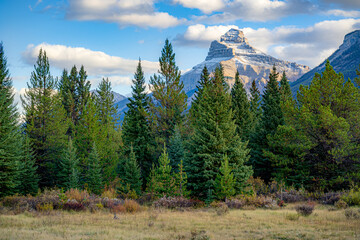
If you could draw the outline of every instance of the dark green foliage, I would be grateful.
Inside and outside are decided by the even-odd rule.
[[[50,73],[50,68],[48,59],[45,52],[41,49],[36,63],[35,68],[31,75],[30,83],[28,83],[28,88],[22,101],[25,112],[25,122],[26,126],[25,131],[29,137],[36,161],[37,169],[40,179],[39,183],[40,187],[53,187],[56,183],[56,171],[58,161],[65,147],[67,138],[65,134],[67,132],[69,124],[66,117],[66,113],[62,105],[60,97],[55,91],[56,83]]]
[[[237,130],[238,134],[242,140],[248,140],[252,125],[252,118],[250,110],[250,103],[248,99],[246,91],[239,77],[239,73],[237,70],[235,77],[235,82],[233,87],[231,91],[231,97],[232,109],[234,113],[234,118],[237,125]]]
[[[260,92],[256,85],[255,79],[254,81],[253,79],[252,84],[250,90],[250,111],[251,111],[253,127],[252,129],[253,131],[261,118],[262,110],[260,106]]]
[[[102,176],[100,162],[100,160],[95,143],[94,142],[87,161],[88,165],[86,169],[85,175],[86,183],[88,190],[91,192],[99,195],[100,194],[103,187]]]
[[[20,184],[19,179],[21,176],[19,171],[20,161],[23,159],[22,154],[22,144],[19,125],[18,127],[18,114],[14,102],[14,94],[12,88],[12,81],[7,66],[7,61],[4,53],[3,44],[0,42],[0,190],[0,197],[13,194],[16,192],[16,187]]]
[[[210,73],[209,73],[207,68],[205,64],[200,77],[199,85],[197,85],[197,89],[195,93],[195,98],[192,102],[190,110],[190,118],[192,123],[197,117],[198,108],[197,106],[199,101],[201,101],[202,95],[203,90],[204,92],[204,88],[208,87],[211,82],[210,79]]]
[[[155,145],[151,131],[148,112],[149,110],[149,99],[145,92],[145,79],[141,64],[140,60],[135,73],[132,88],[132,98],[128,98],[130,102],[126,106],[130,109],[125,114],[122,130],[123,134],[124,150],[124,155],[128,156],[130,152],[130,146],[132,146],[136,157],[136,160],[140,167],[142,179],[145,180],[149,174],[153,161],[153,154]]]
[[[158,166],[156,167],[153,165],[149,178],[147,189],[147,192],[151,194],[156,197],[167,196],[175,196],[178,192],[176,180],[172,174],[172,169],[170,165],[170,160],[167,153],[165,145],[164,146],[163,151],[158,160]]]
[[[120,127],[117,122],[118,122],[119,118],[117,111],[114,105],[114,96],[112,91],[111,82],[107,79],[102,79],[94,96],[95,97],[96,117],[99,122],[99,135],[97,139],[95,139],[98,149],[99,155],[103,168],[104,178],[106,181],[108,183],[116,177],[115,170],[118,163],[119,154],[121,145],[120,134]],[[91,101],[88,99],[88,103]]]
[[[124,185],[123,187],[127,194],[131,191],[134,191],[137,195],[137,196],[141,195],[141,188],[142,184],[141,175],[141,171],[136,159],[135,152],[134,153],[132,146],[130,149],[130,154],[128,158],[126,159],[124,167],[124,175],[122,176],[121,177],[123,181]]]
[[[80,187],[79,180],[79,161],[76,155],[76,149],[73,145],[71,138],[69,138],[68,145],[67,149],[65,149],[60,159],[58,170],[59,168],[58,176],[60,183],[60,187],[62,187],[66,189],[71,189],[71,188],[75,189]]]
[[[170,147],[169,148],[169,152],[170,164],[173,170],[173,171],[178,172],[178,167],[180,163],[184,158],[185,152],[183,141],[179,128],[176,125],[175,130],[175,131],[173,135],[170,139],[170,144],[169,142]]]
[[[269,182],[272,175],[273,170],[270,161],[263,154],[264,151],[268,149],[269,145],[268,139],[268,135],[273,135],[275,132],[278,126],[284,124],[283,114],[281,106],[281,98],[279,86],[277,81],[278,77],[275,66],[269,76],[269,80],[265,88],[261,106],[263,111],[260,121],[250,139],[252,149],[251,154],[251,160],[250,160],[254,170],[254,175],[263,179],[267,182]]]
[[[219,171],[223,157],[226,154],[229,158],[229,163],[232,168],[236,180],[235,187],[237,193],[239,193],[244,189],[244,185],[247,179],[251,176],[252,172],[251,168],[243,164],[249,159],[248,150],[245,143],[241,142],[239,137],[236,132],[236,125],[233,119],[233,113],[231,107],[231,96],[226,92],[228,88],[225,83],[221,68],[215,69],[215,75],[208,87],[204,88],[198,103],[198,116],[192,124],[194,132],[189,141],[185,165],[188,176],[188,186],[191,191],[192,195],[203,199],[207,199],[211,198],[214,187],[214,181]]]
[[[223,200],[235,195],[236,191],[235,190],[235,179],[230,166],[229,165],[229,160],[227,156],[225,155],[219,169],[219,172],[216,177],[214,185],[215,190],[214,193],[218,199]]]
[[[280,81],[280,93],[281,97],[280,98],[282,102],[286,102],[288,100],[292,100],[292,94],[291,90],[290,85],[286,76],[285,71],[284,71],[282,75],[282,77]]]
[[[21,175],[20,176],[20,184],[17,189],[17,192],[23,195],[30,194],[35,195],[38,191],[38,185],[39,179],[38,175],[36,171],[37,170],[37,166],[35,165],[35,161],[33,152],[32,147],[31,147],[29,138],[25,135],[23,138],[23,158],[20,164]]]
[[[165,44],[162,50],[162,54],[159,60],[160,67],[159,74],[151,77],[150,82],[152,85],[153,100],[151,103],[151,108],[153,127],[159,147],[164,143],[168,144],[171,136],[174,132],[175,126],[178,125],[181,129],[184,119],[184,115],[187,105],[187,97],[183,89],[184,85],[182,81],[180,81],[180,72],[175,62],[175,54],[173,51],[172,46],[168,39],[166,39]]]

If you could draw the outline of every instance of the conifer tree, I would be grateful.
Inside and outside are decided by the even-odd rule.
[[[39,55],[34,70],[31,75],[30,83],[27,84],[28,88],[22,101],[25,112],[25,122],[26,126],[25,131],[29,137],[36,161],[37,169],[40,179],[39,183],[40,187],[53,187],[56,183],[56,169],[58,161],[66,144],[66,134],[69,125],[64,108],[63,108],[59,94],[55,92],[56,82],[51,75],[49,63],[46,52],[40,49]]]
[[[274,64],[273,69],[269,76],[269,80],[265,88],[262,101],[262,106],[263,113],[260,121],[251,139],[251,145],[252,149],[251,154],[251,163],[253,167],[254,171],[254,176],[260,177],[267,182],[270,181],[273,171],[271,164],[268,158],[264,157],[263,152],[268,149],[268,141],[267,137],[274,134],[278,126],[284,123],[283,115],[281,107],[281,101],[279,85],[277,81],[279,75]]]
[[[204,91],[204,88],[208,87],[211,82],[210,79],[210,73],[209,73],[207,68],[206,65],[205,65],[200,76],[200,80],[198,86],[197,84],[197,89],[195,93],[195,99],[193,99],[190,110],[190,121],[193,122],[195,118],[196,120],[198,109],[197,105],[200,100],[202,96],[202,92]]]
[[[129,158],[127,159],[126,160],[124,167],[124,176],[123,174],[122,179],[124,182],[124,188],[127,194],[128,192],[134,191],[138,197],[141,193],[141,188],[142,184],[141,175],[141,171],[136,159],[135,153],[131,145]]]
[[[80,187],[79,180],[79,161],[76,155],[76,149],[73,145],[72,139],[70,137],[69,139],[67,149],[65,149],[59,163],[59,170],[58,177],[60,182],[59,184],[60,186],[66,188],[64,189],[78,188]]]
[[[153,128],[160,147],[164,143],[168,144],[171,136],[174,132],[175,126],[178,125],[181,129],[184,119],[184,112],[187,107],[187,97],[183,89],[184,85],[180,79],[181,73],[175,62],[175,53],[173,53],[173,49],[171,44],[167,38],[165,44],[162,50],[162,54],[159,60],[160,67],[159,74],[151,77],[150,82],[152,86],[153,100],[151,103],[151,110],[153,121]]]
[[[235,77],[235,82],[233,87],[231,91],[231,99],[232,107],[234,114],[235,123],[237,124],[237,131],[242,140],[248,140],[252,125],[252,118],[250,110],[250,103],[248,99],[246,91],[241,81],[240,80],[239,73],[237,70]]]
[[[222,162],[215,180],[214,187],[215,188],[214,193],[217,197],[219,200],[223,200],[232,196],[236,194],[235,187],[235,179],[230,166],[229,165],[229,160],[227,156],[225,155]]]
[[[23,158],[20,164],[21,172],[20,180],[20,184],[17,189],[18,189],[17,192],[23,195],[30,194],[35,195],[38,191],[38,185],[39,179],[38,175],[36,171],[37,170],[37,166],[35,165],[35,161],[33,152],[32,147],[31,147],[29,138],[25,135],[23,138]]]
[[[149,174],[153,162],[154,142],[150,127],[149,116],[149,98],[145,92],[145,82],[144,73],[141,66],[141,61],[139,61],[136,72],[135,71],[132,88],[132,98],[129,98],[129,103],[127,104],[128,110],[125,114],[122,131],[124,146],[124,155],[128,156],[130,152],[130,146],[132,146],[138,163],[141,169],[141,175],[144,183]]]
[[[115,107],[114,96],[112,91],[111,82],[106,78],[101,81],[96,92],[95,97],[96,113],[100,126],[99,130],[102,136],[101,141],[97,140],[97,146],[100,158],[103,164],[105,177],[106,181],[109,182],[115,178],[115,172],[119,157],[120,147],[119,139],[121,138],[120,127],[118,122],[119,118],[117,111]]]
[[[172,169],[170,165],[170,160],[164,143],[164,146],[163,151],[158,160],[158,165],[157,167],[152,169],[150,174],[147,188],[147,192],[152,193],[155,197],[160,197],[164,195],[169,196],[175,196],[178,191],[176,181],[172,174]]]
[[[239,193],[243,190],[245,183],[252,173],[251,168],[243,164],[249,159],[248,150],[245,143],[241,142],[236,130],[236,126],[233,118],[234,116],[231,107],[231,98],[227,91],[228,89],[225,82],[221,68],[215,69],[215,75],[208,87],[204,88],[201,99],[198,106],[199,107],[198,116],[193,125],[194,129],[194,133],[191,137],[187,147],[188,151],[185,164],[188,177],[188,186],[193,196],[209,200],[211,194],[214,190],[214,181],[219,170],[224,153],[229,156],[229,163],[233,170],[236,181],[235,186],[236,192]]]
[[[252,117],[253,129],[251,130],[254,130],[261,117],[262,112],[260,105],[260,92],[256,85],[255,79],[254,81],[253,79],[252,84],[250,90],[250,96],[251,94],[250,101],[250,110]]]
[[[0,190],[0,197],[2,197],[16,193],[16,188],[19,184],[19,165],[22,158],[22,144],[19,125],[18,124],[18,115],[17,110],[14,104],[14,94],[12,88],[12,80],[10,77],[9,71],[7,67],[7,60],[5,56],[2,41],[0,44]]]
[[[178,172],[178,167],[180,163],[184,158],[185,152],[183,141],[180,131],[180,130],[176,125],[175,130],[173,135],[170,139],[169,153],[170,163],[171,166],[173,171]]]
[[[185,197],[189,195],[190,193],[191,192],[187,190],[187,175],[184,168],[183,161],[184,160],[181,160],[178,166],[178,172],[176,175],[176,182],[178,190],[178,195],[181,196],[185,196]]]
[[[292,100],[292,94],[291,90],[290,85],[286,76],[285,71],[283,71],[282,77],[280,81],[280,93],[281,97],[280,97],[282,102],[286,102],[288,100]]]
[[[101,191],[103,187],[101,170],[100,161],[95,142],[94,142],[90,153],[87,162],[88,163],[87,170],[85,174],[86,183],[90,192],[91,192],[98,195],[101,194]]]

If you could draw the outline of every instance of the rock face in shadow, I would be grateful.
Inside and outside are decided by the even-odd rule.
[[[358,69],[360,64],[360,29],[352,32],[345,35],[343,43],[339,47],[334,53],[318,66],[302,76],[297,80],[291,84],[291,88],[294,95],[299,89],[300,85],[310,85],[315,73],[319,73],[323,72],[325,68],[325,64],[328,59],[336,72],[340,72],[343,73],[345,79],[349,79],[353,80],[356,76],[356,69]]]
[[[264,53],[256,48],[252,47],[244,35],[243,32],[237,29],[231,29],[221,37],[219,41],[213,41],[210,46],[208,54],[204,62],[197,65],[191,70],[185,73],[181,78],[184,83],[185,91],[187,92],[195,89],[198,81],[199,81],[202,69],[206,65],[210,72],[213,71],[220,63],[224,68],[224,76],[231,87],[234,83],[234,77],[237,70],[239,71],[240,77],[247,91],[248,91],[254,78],[261,92],[262,91],[268,79],[269,74],[274,64],[279,72],[285,71],[289,81],[294,81],[302,75],[310,70],[309,67],[291,62],[280,60]]]

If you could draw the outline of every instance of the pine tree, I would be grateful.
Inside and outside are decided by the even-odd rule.
[[[170,164],[173,170],[173,171],[178,172],[178,167],[180,163],[184,158],[185,152],[183,141],[180,131],[180,130],[176,125],[175,130],[173,136],[170,138],[169,155],[170,160]]]
[[[230,166],[229,165],[229,160],[227,156],[225,155],[219,169],[219,172],[216,177],[214,185],[214,193],[217,197],[219,200],[223,200],[232,196],[236,194],[235,187],[235,179]]]
[[[2,41],[0,44],[0,190],[0,197],[2,197],[16,193],[16,188],[19,184],[19,165],[22,158],[22,144],[19,125],[18,124],[18,115],[17,110],[14,104],[14,94],[12,88],[12,80],[10,77],[9,71],[7,67],[7,61],[5,56]]]
[[[187,175],[184,169],[183,160],[181,160],[178,166],[178,172],[176,175],[176,182],[178,190],[178,194],[179,196],[183,196],[187,197],[190,193],[191,192],[187,190]]]
[[[89,191],[93,193],[98,195],[101,194],[101,191],[103,187],[101,169],[99,156],[97,150],[96,145],[94,142],[87,161],[88,164],[86,173],[85,174],[86,184],[88,188]]]
[[[122,128],[124,145],[124,155],[128,156],[130,152],[130,146],[132,146],[138,163],[141,169],[141,175],[144,183],[149,174],[153,162],[154,142],[150,127],[149,116],[149,98],[145,92],[145,82],[144,73],[141,66],[141,61],[139,61],[136,71],[134,75],[132,90],[132,98],[129,98],[129,103],[127,104],[128,110],[125,114],[124,120]]]
[[[158,165],[157,167],[152,169],[150,174],[147,188],[147,192],[152,193],[154,196],[159,197],[166,195],[167,196],[175,196],[178,191],[176,183],[176,179],[173,177],[172,173],[172,169],[170,165],[170,160],[164,143],[164,146],[163,151],[158,160]]]
[[[250,103],[248,99],[246,91],[239,77],[239,73],[237,70],[235,77],[235,83],[231,91],[231,99],[232,107],[234,114],[235,123],[237,124],[237,131],[242,140],[248,140],[252,125],[252,118],[250,110]]]
[[[122,179],[124,183],[124,188],[127,194],[133,191],[135,192],[138,197],[141,193],[141,188],[142,184],[140,167],[138,165],[136,160],[135,151],[134,153],[132,146],[130,150],[130,155],[128,159],[127,158],[125,163],[124,170],[124,174],[122,177]]]
[[[251,163],[253,167],[254,171],[254,176],[260,177],[267,182],[269,181],[273,173],[273,170],[271,166],[271,163],[268,158],[264,157],[263,152],[268,149],[268,136],[274,134],[278,126],[284,123],[283,115],[281,105],[281,101],[279,85],[277,81],[279,75],[276,71],[275,64],[273,69],[269,76],[269,80],[265,88],[262,101],[262,107],[263,113],[260,122],[255,130],[255,134],[252,134],[251,140],[251,144],[252,149],[251,154]]]
[[[25,131],[29,137],[36,161],[37,169],[40,179],[39,183],[40,187],[53,187],[56,183],[56,169],[58,161],[66,144],[66,135],[69,125],[64,108],[63,108],[59,94],[55,91],[56,82],[51,75],[49,63],[46,52],[41,49],[36,63],[35,68],[31,75],[30,83],[27,84],[28,88],[22,101],[25,112],[25,122],[26,126]]]
[[[208,87],[211,82],[210,79],[210,75],[206,66],[207,65],[205,65],[200,76],[200,80],[198,86],[197,84],[197,89],[194,95],[196,96],[195,99],[193,99],[190,110],[190,121],[193,122],[197,117],[198,108],[197,105],[200,100],[201,102],[202,94],[203,90],[204,92],[204,88]]]
[[[25,135],[23,138],[23,159],[20,164],[21,169],[20,184],[18,188],[17,192],[23,195],[30,194],[35,195],[38,191],[38,186],[39,178],[36,171],[37,170],[37,166],[35,165],[35,161],[33,152],[32,147],[31,147],[29,138]]]
[[[252,84],[250,90],[251,97],[250,98],[250,109],[252,116],[253,129],[251,130],[254,130],[256,125],[257,125],[261,117],[262,111],[260,105],[260,92],[256,85],[255,79],[254,81],[253,79]]]
[[[103,164],[105,177],[108,183],[115,178],[115,172],[119,157],[120,148],[119,139],[121,138],[120,134],[119,117],[117,111],[115,107],[114,96],[112,91],[111,82],[107,79],[103,79],[100,83],[96,91],[95,98],[95,102],[98,119],[100,124],[100,131],[102,136],[103,136],[101,141],[97,141],[98,152]]]
[[[214,181],[219,170],[224,153],[229,156],[229,163],[233,170],[236,181],[235,187],[237,194],[243,190],[245,183],[252,173],[251,168],[243,164],[249,159],[248,150],[245,143],[241,142],[236,130],[233,113],[231,107],[231,98],[227,91],[228,89],[225,82],[221,68],[216,68],[214,77],[209,87],[205,87],[198,105],[199,109],[197,118],[193,124],[194,129],[194,133],[191,137],[187,148],[188,152],[185,164],[188,177],[188,186],[191,191],[192,195],[204,199],[209,199],[211,194],[214,190]]]
[[[289,100],[293,100],[292,98],[292,94],[291,90],[290,85],[286,76],[285,71],[283,71],[282,77],[280,83],[280,96],[281,102],[285,102]]]
[[[65,149],[59,163],[59,170],[58,177],[60,182],[60,186],[66,188],[64,189],[78,188],[80,187],[79,180],[79,161],[76,155],[76,149],[73,145],[72,139],[70,138],[69,137],[68,146],[66,150]]]
[[[168,39],[166,39],[164,48],[162,50],[162,54],[159,60],[160,67],[159,74],[151,77],[150,82],[152,86],[153,100],[151,103],[151,110],[153,121],[153,127],[160,147],[164,143],[168,144],[171,137],[174,132],[175,126],[178,125],[181,129],[184,119],[184,113],[187,107],[187,97],[183,89],[184,85],[180,78],[181,75],[179,69],[176,65],[175,60],[175,54],[173,51],[172,46]]]

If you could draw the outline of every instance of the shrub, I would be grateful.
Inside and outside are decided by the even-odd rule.
[[[61,201],[59,196],[60,194],[60,190],[53,189],[51,190],[46,189],[36,197],[37,206],[37,204],[43,204],[50,203],[52,204],[54,209],[59,209],[63,206],[63,202]]]
[[[291,221],[295,221],[299,219],[299,214],[287,214],[286,217],[286,219]]]
[[[203,230],[199,231],[194,230],[192,231],[191,232],[191,238],[189,239],[194,240],[210,240],[210,237],[205,233],[207,232]]]
[[[85,210],[85,206],[81,203],[77,202],[77,201],[73,199],[71,200],[70,200],[64,204],[64,210],[82,211]]]
[[[52,211],[54,209],[52,203],[46,203],[42,204],[38,204],[36,207],[36,210],[40,212],[47,212],[47,213]]]
[[[89,195],[87,191],[85,190],[73,189],[69,189],[69,190],[65,192],[67,199],[75,200],[80,203],[87,201],[89,199]]]
[[[228,208],[227,204],[226,204],[222,202],[218,202],[216,203],[212,203],[211,206],[214,207],[217,214],[217,215],[221,216],[227,214],[229,212],[229,208]]]
[[[113,213],[125,213],[126,211],[126,210],[125,206],[121,205],[115,205],[117,206],[113,206],[112,209]]]
[[[106,198],[113,199],[117,197],[116,189],[111,187],[105,187],[105,188],[101,195],[102,198]]]
[[[242,199],[230,198],[232,199],[226,199],[225,204],[230,208],[236,209],[240,209],[244,207],[245,205],[245,201]]]
[[[140,206],[137,202],[133,200],[127,200],[129,199],[125,200],[124,205],[123,205],[128,213],[134,213],[140,211],[141,207]]]
[[[354,189],[352,189],[347,193],[342,196],[341,199],[345,201],[349,206],[353,206],[356,205],[360,206],[360,189],[358,188]]]
[[[277,194],[277,197],[282,199],[285,203],[292,203],[305,201],[305,197],[302,192],[292,189],[292,190],[282,192],[282,194]]]
[[[347,203],[344,201],[340,199],[340,200],[335,203],[334,206],[338,209],[344,209],[348,207]]]
[[[244,205],[248,206],[252,206],[256,208],[262,207],[265,208],[275,208],[277,205],[276,201],[271,197],[270,196],[266,196],[248,195],[240,195],[236,197],[239,200],[244,202]],[[231,200],[234,201],[234,199]]]
[[[333,205],[341,199],[341,193],[335,192],[330,192],[323,194],[321,198],[320,199],[323,204],[332,205]]]
[[[314,205],[310,204],[300,204],[302,205],[297,205],[295,208],[298,214],[299,214],[303,216],[307,216],[311,215],[314,209]]]
[[[182,197],[165,197],[165,196],[153,202],[155,208],[156,207],[161,207],[173,209],[176,208],[197,208],[205,206],[205,203],[199,200],[189,199]]]
[[[345,210],[345,213],[344,213],[347,219],[360,219],[360,209],[357,210],[357,211],[354,209],[349,209]]]

